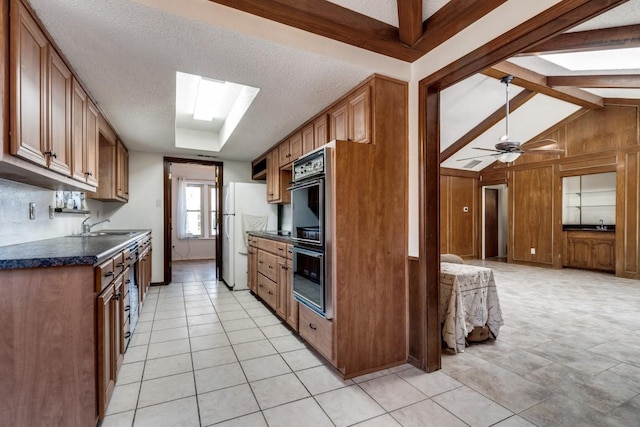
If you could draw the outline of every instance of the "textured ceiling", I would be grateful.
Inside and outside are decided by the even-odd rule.
[[[221,80],[231,81],[261,88],[260,93],[219,155],[221,159],[252,160],[309,118],[328,105],[371,74],[372,70],[231,31],[173,15],[126,0],[30,0],[31,5],[104,113],[129,148],[135,150],[179,154],[199,154],[195,151],[174,148],[175,101],[175,72],[181,71]]]
[[[636,24],[640,23],[640,0],[631,0],[623,4],[582,24],[575,27],[568,31],[569,32],[584,31],[630,25]]]

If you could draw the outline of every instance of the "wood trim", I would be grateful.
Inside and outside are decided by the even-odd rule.
[[[222,213],[222,198],[223,172],[223,162],[217,161],[169,157],[164,157],[163,168],[163,186],[164,204],[163,208],[164,250],[164,258],[163,263],[164,279],[163,284],[170,284],[172,279],[171,255],[172,243],[172,239],[171,235],[172,227],[171,209],[172,205],[171,188],[171,180],[169,177],[170,167],[170,163],[179,163],[194,164],[217,167],[218,175],[218,196],[218,211]],[[216,261],[217,277],[221,277],[219,273],[222,266],[222,257],[217,255],[222,253],[222,239],[216,239]],[[218,219],[220,228],[221,215]]]
[[[422,56],[441,44],[506,2],[506,0],[451,0],[424,22],[423,36],[413,47],[419,51]]]
[[[587,108],[594,109],[600,108],[604,105],[602,98],[588,92],[575,88],[552,88],[548,86],[546,76],[537,73],[514,64],[504,61],[482,72],[483,74],[493,78],[500,79],[508,75],[514,75],[513,84],[542,94]]]
[[[328,38],[405,61],[412,62],[424,54],[399,41],[397,28],[388,24],[325,0],[208,0],[216,3],[239,10]]]
[[[633,99],[613,98],[604,98],[604,104],[607,105],[617,105],[636,106],[640,106],[640,99]]]
[[[587,0],[564,0],[461,58],[421,80],[420,85],[435,85],[440,90],[509,58],[524,50],[528,49],[602,13],[624,3],[629,0],[604,0],[595,2]]]
[[[0,98],[0,161],[6,157],[5,151],[9,146],[10,111],[9,98],[10,89],[9,82],[10,67],[9,50],[9,1],[3,1],[0,5]]]
[[[439,91],[531,47],[616,6],[627,0],[605,0],[597,2],[590,2],[586,0],[564,0],[559,3],[420,81],[418,98],[419,112],[419,232],[419,288],[417,293],[420,300],[419,309],[426,314],[425,322],[420,325],[424,328],[422,352],[418,356],[410,355],[409,360],[415,362],[418,367],[431,371],[440,367],[441,359],[440,330],[427,327],[434,317],[433,310],[428,309],[439,306],[439,211],[440,207],[439,192],[439,165],[440,161],[439,120]],[[509,212],[510,219],[513,212]]]
[[[465,170],[440,167],[440,176],[452,176],[463,177],[468,178],[479,179],[480,175],[480,172],[468,170]]]
[[[422,35],[422,0],[397,0],[398,17],[399,25],[399,37],[400,41],[410,46],[416,43]]]
[[[573,52],[640,47],[640,24],[634,25],[577,32],[567,33],[561,34],[551,39],[523,52],[522,55],[553,53]]]
[[[447,160],[468,144],[477,138],[493,126],[501,121],[506,115],[505,106],[502,106],[464,135],[444,150],[441,154],[441,161]],[[510,112],[514,111],[524,104],[536,95],[536,93],[527,89],[526,88],[510,100],[509,104]]]
[[[634,75],[579,75],[547,76],[547,85],[551,87],[569,87],[592,88],[640,88],[640,75],[636,74]]]

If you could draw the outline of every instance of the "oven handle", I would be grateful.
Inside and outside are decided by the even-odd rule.
[[[322,252],[313,251],[293,246],[293,250],[294,254],[296,253],[300,253],[302,254],[310,257],[322,259],[324,257],[324,253]]]
[[[300,183],[293,183],[295,184],[290,187],[286,189],[288,190],[297,190],[306,188],[318,185],[322,185],[322,184],[324,180],[323,178],[319,178],[308,181],[304,181]]]

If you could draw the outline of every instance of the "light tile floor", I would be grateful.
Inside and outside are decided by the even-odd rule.
[[[575,270],[551,270],[491,262],[474,262],[494,268],[505,323],[496,341],[467,347],[465,354],[442,354],[442,370],[429,375],[407,365],[344,381],[248,292],[232,292],[216,281],[192,281],[151,288],[125,359],[102,427],[125,426],[351,426],[498,426],[503,427],[550,426],[640,426],[640,282],[615,278],[611,275]]]

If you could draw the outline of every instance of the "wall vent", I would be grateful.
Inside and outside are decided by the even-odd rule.
[[[480,160],[472,160],[463,166],[463,168],[470,169],[474,168],[474,167],[483,162]]]

